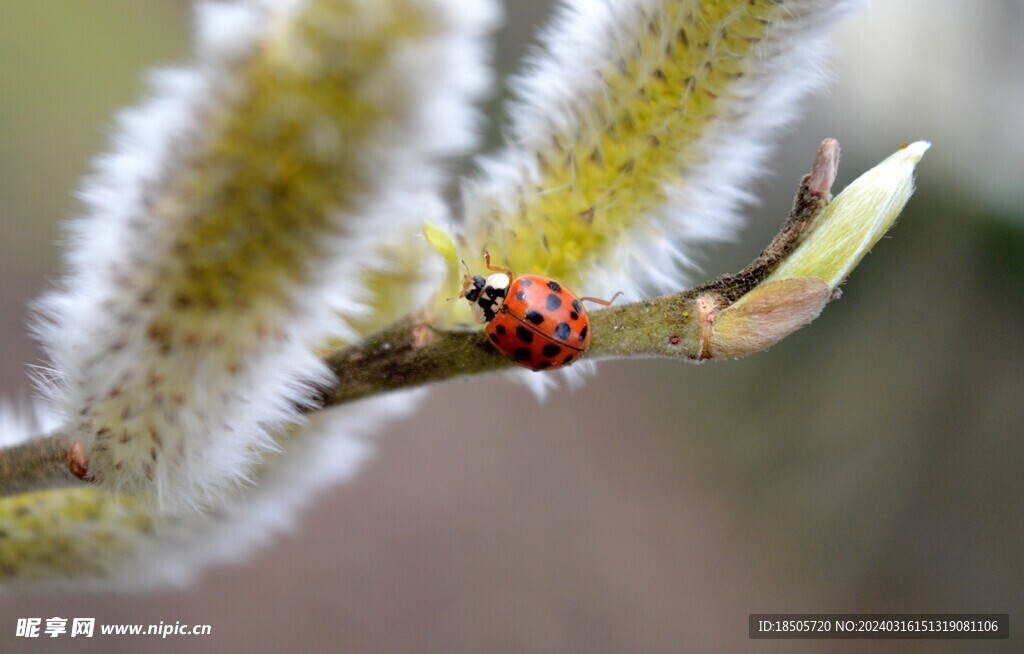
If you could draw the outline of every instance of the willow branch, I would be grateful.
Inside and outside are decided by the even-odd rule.
[[[719,315],[759,286],[794,248],[827,203],[838,160],[838,144],[830,138],[822,144],[811,172],[802,179],[792,210],[779,233],[755,261],[738,273],[726,275],[690,290],[638,302],[589,312],[593,337],[587,358],[661,357],[700,361],[719,357],[716,353],[713,325]],[[333,406],[381,392],[512,367],[511,362],[497,352],[480,332],[464,333],[439,331],[409,318],[374,335],[360,343],[337,350],[325,359],[337,377],[337,384],[323,391],[317,406]],[[811,290],[810,303],[818,307],[815,316],[832,295],[823,282],[812,277],[784,281],[779,290],[799,304],[806,304]],[[787,334],[810,320],[788,329]],[[763,349],[779,338],[756,349]]]
[[[828,202],[838,159],[838,144],[830,138],[823,143],[810,173],[802,179],[791,213],[779,233],[755,261],[738,273],[725,275],[688,291],[590,312],[592,340],[588,358],[661,357],[695,361],[743,356],[765,348],[814,319],[833,295],[829,286],[815,276],[763,282],[796,247]],[[489,372],[511,367],[512,363],[494,349],[481,332],[443,332],[410,318],[376,333],[357,344],[340,348],[325,357],[337,380],[332,387],[320,389],[312,410],[335,406],[372,395],[452,378]],[[0,495],[89,482],[81,449],[68,433],[58,431],[0,452]]]

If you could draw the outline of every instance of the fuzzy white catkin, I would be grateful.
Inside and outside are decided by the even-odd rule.
[[[678,290],[693,270],[694,255],[707,243],[732,238],[740,226],[738,208],[753,199],[746,188],[764,168],[771,146],[783,127],[797,117],[800,101],[827,81],[823,65],[828,27],[861,0],[797,0],[763,5],[779,7],[778,13],[756,36],[757,42],[737,61],[727,47],[727,34],[748,3],[744,0],[566,0],[542,39],[544,47],[514,81],[510,146],[483,162],[483,174],[464,187],[469,256],[488,246],[518,270],[529,264],[532,272],[554,272],[578,292],[606,298],[621,290],[628,300]],[[637,207],[622,207],[623,217],[601,222],[601,200],[611,213],[620,209],[601,189],[584,188],[571,174],[564,186],[547,186],[558,177],[537,162],[542,158],[557,173],[569,168],[585,171],[584,154],[604,160],[592,167],[606,167],[611,145],[624,148],[615,160],[633,164],[616,175],[634,186],[652,182],[648,195],[637,191]],[[673,106],[661,106],[651,77],[671,65],[679,65],[677,75],[696,78],[695,90]],[[629,123],[645,112],[660,112],[683,128],[670,133],[632,134]],[[700,74],[732,63],[737,71],[714,85],[714,112],[703,113]],[[578,223],[584,218],[572,212],[581,197],[597,198],[598,213],[586,216],[587,229],[568,232],[575,240],[562,243],[563,224]],[[624,67],[632,72],[627,94],[612,85]],[[654,164],[649,144],[656,136],[658,149],[675,152]],[[587,232],[603,238],[596,246],[578,243]],[[554,212],[531,217],[531,206],[542,203]],[[708,44],[697,41],[694,31],[710,32]],[[701,53],[696,65],[685,61],[686,53]],[[675,29],[691,34],[684,44],[678,42]],[[528,222],[536,233],[514,232]],[[704,18],[718,18],[720,24],[703,24]],[[562,206],[550,198],[566,197]],[[722,16],[701,13],[717,9]],[[543,246],[532,243],[546,237]]]
[[[509,147],[482,162],[482,174],[464,186],[466,256],[471,259],[487,248],[498,262],[517,271],[552,275],[581,295],[608,297],[623,291],[623,302],[682,289],[690,282],[702,246],[733,238],[741,226],[739,209],[752,200],[748,185],[765,169],[770,147],[782,128],[796,117],[801,100],[826,82],[823,65],[828,27],[858,4],[860,0],[795,0],[777,3],[749,3],[745,0],[565,0],[542,38],[543,48],[514,83]],[[553,374],[514,373],[542,397],[558,376],[571,380],[594,368],[576,365]],[[687,87],[678,100],[666,100]]]
[[[199,39],[195,66],[153,74],[151,98],[122,114],[113,152],[100,158],[84,189],[85,213],[69,227],[68,269],[59,290],[41,302],[38,330],[57,371],[43,385],[74,435],[86,444],[91,472],[105,488],[148,495],[164,510],[215,508],[249,479],[259,459],[277,448],[270,433],[296,420],[313,384],[330,380],[315,350],[329,337],[356,338],[345,320],[367,310],[360,272],[381,264],[375,246],[403,233],[415,233],[424,218],[444,221],[439,160],[473,146],[477,120],[471,103],[487,85],[482,37],[494,23],[498,12],[491,2],[460,3],[455,0],[260,0],[252,2],[205,3],[197,11]]]
[[[47,433],[59,425],[59,419],[50,406],[40,401],[29,401],[13,402],[0,397],[0,449],[18,445],[34,437]]]

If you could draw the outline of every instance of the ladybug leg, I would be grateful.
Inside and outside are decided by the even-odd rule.
[[[609,306],[623,293],[620,291],[615,294],[610,300],[606,300],[597,298],[589,297],[583,297],[579,298],[581,302],[583,301],[587,301],[602,305],[603,306]]]
[[[497,266],[493,266],[490,261],[490,256],[489,252],[485,250],[484,254],[486,266],[489,270],[497,272],[502,272],[509,276],[509,280],[514,279],[515,276],[511,270],[507,268]]]

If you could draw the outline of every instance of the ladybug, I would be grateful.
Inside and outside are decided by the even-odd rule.
[[[484,252],[487,269],[493,271],[486,279],[480,275],[469,275],[468,266],[460,296],[470,302],[474,317],[478,323],[487,323],[486,332],[488,338],[495,348],[518,365],[537,371],[553,369],[569,365],[583,355],[590,345],[589,318],[581,301],[591,301],[605,306],[610,305],[619,294],[610,301],[587,297],[579,298],[571,291],[555,280],[541,275],[513,275],[512,270],[491,265],[489,253]]]

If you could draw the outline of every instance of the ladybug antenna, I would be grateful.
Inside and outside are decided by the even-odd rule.
[[[510,280],[514,278],[515,276],[511,270],[507,268],[492,265],[489,252],[485,249],[484,254],[486,266],[489,270],[497,272],[502,272],[509,276]]]
[[[463,278],[463,284],[462,288],[457,296],[448,298],[445,300],[448,302],[458,299],[464,298],[472,285],[472,276],[470,273],[468,266],[464,260],[460,260],[462,265],[466,271],[466,273]]]
[[[581,302],[586,301],[592,302],[604,306],[608,306],[612,304],[617,298],[624,293],[620,291],[615,294],[610,300],[606,300],[598,298],[590,297],[583,297],[579,298]]]

